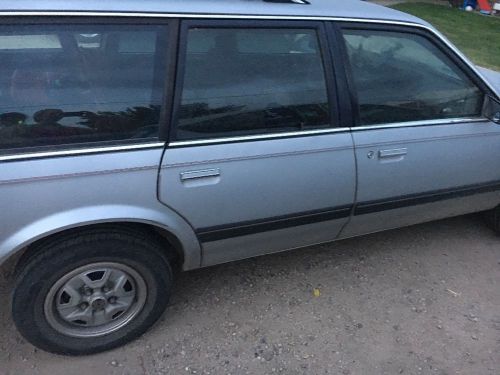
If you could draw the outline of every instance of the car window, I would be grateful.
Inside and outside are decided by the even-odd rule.
[[[263,53],[267,54],[292,53],[317,53],[317,34],[308,30],[305,34],[296,31],[288,32],[278,29],[237,29],[233,37],[235,41],[234,48],[241,53]],[[193,29],[192,32],[197,35],[192,35],[187,46],[188,53],[208,53],[216,44],[215,32],[221,32],[212,29],[210,34],[202,31],[208,29]]]
[[[326,84],[322,59],[316,31],[309,29],[287,29],[193,28],[188,31],[186,60],[181,104],[175,138],[181,140],[272,133],[322,128],[330,126],[330,118]]]
[[[84,49],[88,49],[101,48],[102,46],[102,34],[97,33],[93,33],[91,34],[76,34],[75,36],[77,43],[78,47]]]
[[[17,35],[0,35],[0,49],[4,51],[7,50],[17,50],[38,49],[42,49],[47,51],[52,50],[57,50],[62,48],[61,43],[57,35],[51,34],[19,34]]]
[[[353,80],[357,91],[359,104],[360,124],[364,125],[479,116],[484,98],[481,91],[444,53],[425,37],[413,34],[397,32],[365,30],[343,30],[352,69]]]
[[[131,32],[129,33],[123,33],[118,36],[119,43],[118,46],[118,51],[121,53],[136,53],[153,54],[155,50],[156,46],[156,36],[154,32]]]
[[[166,26],[156,25],[81,25],[24,25],[0,27],[0,149],[5,151],[19,148],[64,145],[93,142],[137,141],[156,138],[164,83],[165,45]]]

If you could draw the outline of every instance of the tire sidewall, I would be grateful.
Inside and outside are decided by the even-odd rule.
[[[77,244],[68,251],[67,246],[65,251],[58,251],[64,244],[51,248],[49,252],[55,255],[51,258],[49,253],[42,258],[51,260],[44,266],[43,260],[34,259],[20,274],[19,281],[14,290],[12,308],[14,320],[21,334],[35,345],[45,350],[65,354],[88,354],[107,350],[121,345],[139,336],[151,326],[162,314],[168,302],[172,281],[172,272],[165,257],[150,248],[147,244],[131,243],[114,239],[105,239],[100,241],[92,241]],[[138,315],[123,327],[116,331],[99,337],[91,338],[80,338],[63,335],[50,326],[46,319],[44,309],[45,299],[51,287],[62,277],[78,267],[97,262],[113,262],[125,264],[139,273],[146,283],[147,295],[145,303]]]

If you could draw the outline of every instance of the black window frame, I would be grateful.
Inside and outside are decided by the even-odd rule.
[[[375,127],[380,128],[390,126],[394,124],[400,124],[404,128],[405,123],[360,124],[360,109],[357,90],[355,84],[351,65],[347,50],[347,46],[343,34],[343,30],[377,31],[390,32],[422,36],[435,46],[439,50],[468,78],[479,88],[485,97],[488,95],[496,96],[494,92],[487,86],[482,78],[478,76],[460,56],[443,41],[430,31],[417,25],[413,26],[387,23],[374,23],[346,21],[330,21],[329,31],[337,43],[339,49],[338,52],[342,57],[345,77],[347,84],[351,106],[351,127],[355,129],[365,127]],[[436,119],[436,121],[449,122],[451,125],[451,119]],[[423,122],[429,120],[417,120],[407,123],[413,123]]]
[[[158,135],[155,137],[105,141],[78,142],[65,144],[0,149],[0,157],[4,156],[29,155],[39,153],[49,154],[53,152],[57,154],[67,152],[71,156],[73,151],[88,150],[93,154],[101,148],[110,153],[114,148],[122,146],[126,152],[128,146],[133,147],[139,145],[145,145],[161,143],[158,147],[163,148],[165,143],[167,130],[172,107],[170,98],[175,77],[175,67],[179,26],[179,19],[162,17],[129,17],[111,16],[93,17],[86,15],[72,17],[68,16],[4,16],[0,17],[0,25],[5,26],[25,25],[36,26],[46,26],[68,25],[72,26],[85,25],[107,26],[118,25],[141,25],[164,26],[166,31],[160,35],[158,43],[166,42],[163,47],[165,63],[165,69],[159,69],[155,66],[155,74],[159,75],[158,80],[163,89],[161,96],[161,108],[159,118]]]
[[[189,29],[198,28],[232,29],[236,28],[247,29],[308,29],[315,30],[318,38],[318,44],[322,59],[330,118],[330,123],[328,127],[320,130],[327,131],[341,127],[341,114],[339,110],[339,98],[343,96],[338,91],[336,79],[337,75],[333,64],[326,25],[325,21],[313,20],[278,20],[256,19],[214,19],[181,19],[179,35],[177,66],[175,85],[175,93],[173,97],[173,105],[168,134],[164,134],[167,138],[167,145],[174,144],[178,142],[185,146],[196,145],[201,141],[204,145],[213,144],[230,143],[252,141],[256,138],[266,139],[268,138],[277,139],[315,135],[310,133],[316,129],[294,131],[292,136],[286,132],[282,133],[278,132],[274,133],[227,136],[220,136],[189,140],[176,140],[175,136],[177,129],[182,98],[183,86],[185,74],[185,64],[187,56],[187,43]]]

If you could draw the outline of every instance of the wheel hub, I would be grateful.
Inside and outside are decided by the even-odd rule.
[[[90,305],[91,305],[93,310],[96,311],[104,310],[105,309],[107,304],[107,300],[105,298],[101,297],[98,297],[94,298]]]
[[[144,279],[131,267],[117,263],[94,263],[79,268],[61,277],[52,287],[46,297],[44,309],[47,320],[51,326],[59,332],[69,336],[80,337],[96,337],[111,333],[122,327],[132,320],[142,309],[146,300],[147,290]]]

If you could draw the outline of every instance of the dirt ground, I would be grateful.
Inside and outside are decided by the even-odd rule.
[[[141,338],[122,348],[98,355],[73,358],[53,355],[37,350],[22,339],[16,331],[9,316],[8,297],[9,281],[3,280],[0,285],[0,374],[98,375],[103,374],[321,374],[465,374],[469,375],[500,374],[500,239],[487,229],[477,216],[467,216],[346,240],[340,242],[193,271],[180,276],[169,308],[161,321]]]

